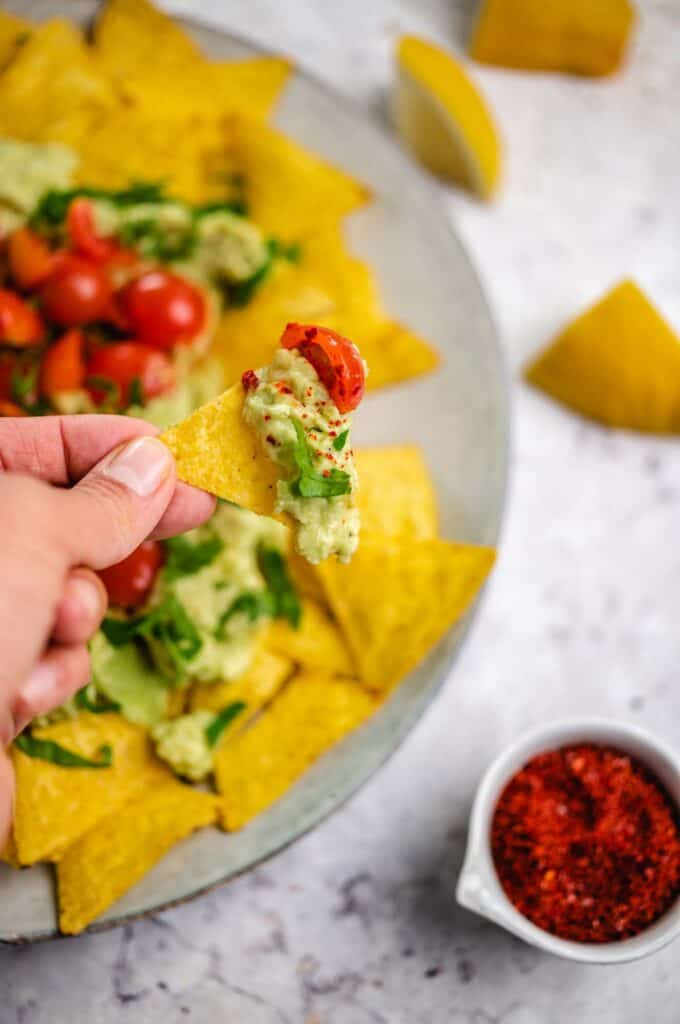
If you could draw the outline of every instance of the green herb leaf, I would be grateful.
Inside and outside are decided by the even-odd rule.
[[[109,712],[114,712],[120,710],[120,705],[116,702],[110,700],[98,693],[93,683],[89,683],[75,694],[75,704],[78,709],[97,714]]]
[[[296,434],[296,440],[293,450],[293,459],[299,471],[299,475],[291,484],[291,488],[294,494],[303,497],[322,497],[327,498],[351,493],[351,478],[345,471],[333,468],[326,475],[318,473],[314,467],[311,453],[303,425],[297,418],[292,419]]]
[[[100,627],[111,646],[119,647],[139,639],[147,642],[156,655],[165,654],[173,669],[181,676],[184,672],[187,664],[202,648],[203,642],[197,629],[181,603],[174,595],[170,594],[159,604],[144,614],[128,619],[105,618]],[[156,651],[156,645],[160,645],[161,651]],[[152,654],[158,663],[158,657]]]
[[[52,740],[39,739],[24,731],[15,740],[15,745],[27,756],[64,767],[83,768],[109,768],[113,762],[113,755],[112,748],[108,745],[103,745],[98,752],[99,760],[95,761],[86,758],[61,746]]]
[[[274,609],[273,614],[275,618],[286,618],[295,629],[299,626],[301,615],[301,605],[295,588],[288,573],[285,559],[279,551],[260,545],[258,552],[258,565],[267,585],[268,591],[271,597]]]
[[[193,213],[194,218],[198,220],[209,214],[221,212],[225,212],[243,217],[247,216],[248,210],[247,205],[243,199],[239,198],[232,198],[234,199],[219,200],[202,204],[194,208]]]
[[[228,705],[218,713],[211,723],[206,727],[205,732],[206,739],[210,747],[216,746],[225,730],[231,723],[247,706],[243,701],[237,701]]]
[[[166,579],[173,580],[183,576],[192,575],[213,562],[223,549],[223,542],[219,536],[214,535],[202,541],[194,543],[181,536],[171,538],[165,542],[166,559],[164,569]]]
[[[250,621],[254,622],[263,617],[275,617],[275,606],[272,596],[266,590],[260,591],[246,591],[238,596],[220,617],[215,630],[215,638],[221,641],[225,639],[226,627],[231,618],[237,614],[245,614]]]
[[[338,435],[332,442],[332,446],[335,451],[342,451],[345,446],[347,440],[349,435],[349,428]]]
[[[138,377],[134,377],[130,383],[129,388],[129,401],[131,405],[144,406],[145,402],[145,398],[142,380]]]
[[[95,199],[104,199],[120,207],[130,206],[143,203],[161,203],[167,201],[162,182],[133,182],[129,187],[119,190],[109,190],[86,186],[63,190],[50,190],[41,197],[30,217],[29,223],[34,227],[56,228],[65,221],[70,203],[76,198],[83,197]]]
[[[39,369],[39,365],[36,363],[23,370],[18,365],[13,368],[10,381],[11,394],[14,401],[23,406],[28,396],[35,393],[37,385]]]

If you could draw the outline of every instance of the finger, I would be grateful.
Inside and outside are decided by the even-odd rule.
[[[11,705],[14,736],[22,731],[35,716],[48,713],[60,705],[90,680],[90,657],[87,648],[83,645],[75,646],[51,647],[35,666],[27,678],[21,685]]]
[[[112,452],[96,466],[70,491],[53,490],[51,494],[55,509],[57,542],[66,546],[70,565],[84,565],[94,569],[104,568],[123,560],[154,530],[169,505],[176,483],[174,460],[165,445],[153,437],[139,437]]]
[[[9,838],[13,814],[14,796],[14,774],[11,759],[0,746],[0,853],[4,848]]]
[[[107,608],[107,596],[105,587],[97,574],[86,568],[78,568],[70,571],[66,579],[62,597],[57,607],[52,637],[53,642],[63,645],[74,645],[86,643],[98,628]]]
[[[162,518],[151,534],[151,539],[164,539],[185,532],[198,526],[208,520],[215,510],[216,500],[214,496],[178,481],[171,501]]]

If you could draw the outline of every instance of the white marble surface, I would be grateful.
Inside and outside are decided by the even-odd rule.
[[[121,930],[19,950],[0,949],[0,1024],[105,1024],[122,1021],[215,1024],[625,1024],[678,1022],[678,946],[643,962],[616,968],[590,968],[549,958],[455,907],[452,888],[462,855],[467,812],[476,781],[490,757],[521,729],[557,715],[592,712],[643,723],[677,744],[680,721],[677,615],[680,599],[680,444],[606,432],[580,421],[525,389],[516,379],[522,361],[566,318],[624,274],[635,274],[674,323],[680,327],[680,134],[676,109],[680,90],[680,10],[676,0],[645,0],[632,62],[624,75],[606,83],[478,70],[507,142],[507,174],[502,196],[492,209],[450,193],[447,205],[479,268],[492,303],[515,382],[515,443],[512,487],[500,562],[481,615],[448,687],[392,761],[334,818],[263,868],[193,903]],[[381,115],[393,37],[404,31],[423,31],[460,50],[475,4],[470,0],[294,0],[286,5],[272,0],[172,0],[172,10],[193,12],[286,52]]]

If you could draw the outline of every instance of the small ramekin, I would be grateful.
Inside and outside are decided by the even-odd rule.
[[[500,925],[530,944],[561,957],[582,962],[608,964],[627,962],[650,955],[676,938],[680,932],[680,898],[657,921],[635,937],[612,943],[582,943],[561,939],[535,926],[515,908],[503,891],[495,870],[491,853],[490,832],[493,815],[499,797],[506,783],[526,762],[539,753],[572,744],[593,743],[617,748],[635,757],[648,766],[664,785],[671,798],[680,809],[680,758],[671,748],[646,731],[635,726],[596,718],[557,720],[524,734],[492,762],[479,784],[471,813],[466,854],[457,885],[456,898],[460,905]]]

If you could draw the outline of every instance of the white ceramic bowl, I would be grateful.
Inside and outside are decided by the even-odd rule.
[[[490,841],[490,829],[497,801],[506,783],[526,762],[539,753],[567,745],[591,743],[615,747],[630,754],[646,764],[665,786],[671,797],[680,808],[680,758],[672,749],[649,733],[635,726],[599,719],[563,719],[543,726],[521,736],[492,763],[479,784],[471,814],[466,855],[458,882],[456,896],[462,906],[495,922],[534,946],[564,958],[590,963],[620,963],[644,957],[662,948],[680,934],[680,899],[657,921],[635,937],[613,943],[590,944],[564,940],[550,934],[535,926],[514,907],[503,891],[493,864]]]

